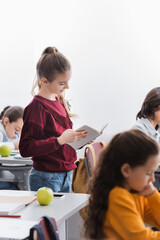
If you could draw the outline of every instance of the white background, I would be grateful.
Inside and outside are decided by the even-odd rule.
[[[30,0],[26,1],[20,0],[6,0],[0,2],[0,94],[0,111],[7,105],[20,105],[24,107],[32,100],[31,90],[35,75],[35,66],[43,50],[48,46],[55,46],[70,60],[72,67],[72,76],[70,82],[70,89],[65,93],[72,106],[72,112],[80,115],[74,122],[74,129],[84,124],[88,124],[93,127],[98,128],[108,121],[109,124],[103,135],[98,138],[107,142],[115,133],[129,129],[134,124],[136,115],[139,110],[146,95],[151,89],[160,85],[160,0],[65,0],[47,0],[43,1],[39,0]]]

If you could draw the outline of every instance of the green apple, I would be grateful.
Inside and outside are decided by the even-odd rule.
[[[38,189],[37,194],[37,199],[41,206],[42,205],[47,205],[52,201],[53,197],[53,192],[51,188],[46,187],[42,187]]]
[[[11,148],[6,145],[4,145],[0,147],[0,155],[3,157],[9,156],[11,153]]]

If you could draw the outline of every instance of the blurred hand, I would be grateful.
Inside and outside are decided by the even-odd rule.
[[[15,149],[18,150],[19,148],[19,142],[14,142]]]
[[[62,145],[70,142],[74,142],[86,137],[88,133],[86,130],[80,131],[76,131],[72,129],[68,129],[64,131],[61,136],[57,138],[58,141],[60,145]]]
[[[140,195],[144,196],[145,197],[149,196],[153,194],[155,190],[155,188],[152,182],[150,182],[144,190],[138,193]]]

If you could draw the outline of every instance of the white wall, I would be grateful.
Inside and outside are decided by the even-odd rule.
[[[70,83],[70,89],[67,93],[67,98],[71,99],[72,111],[78,114],[79,118],[75,120],[75,128],[83,124],[88,124],[97,128],[107,122],[110,124],[101,139],[108,141],[113,134],[130,128],[133,124],[137,113],[147,92],[153,88],[160,85],[160,33],[159,29],[160,19],[160,0],[154,0],[56,0],[30,0],[26,1],[20,0],[6,0],[0,2],[0,19],[1,23],[0,54],[0,111],[7,105],[21,105],[25,107],[32,98],[30,93],[35,73],[35,66],[44,48],[50,45],[55,46],[69,59],[72,65],[72,77]]]

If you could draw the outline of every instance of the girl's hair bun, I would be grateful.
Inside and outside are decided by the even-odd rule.
[[[0,114],[0,121],[2,119],[7,109],[8,109],[12,106],[6,106]]]
[[[57,48],[55,47],[48,47],[43,51],[42,55],[49,54],[57,54],[58,52]]]

